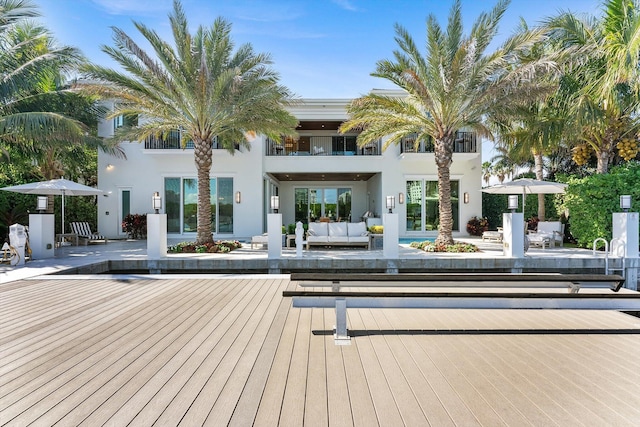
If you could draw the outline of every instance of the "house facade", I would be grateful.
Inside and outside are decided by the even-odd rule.
[[[273,141],[259,134],[251,143],[251,150],[237,150],[233,155],[214,144],[211,177],[212,226],[215,239],[246,239],[266,231],[266,217],[270,210],[270,196],[278,195],[284,225],[320,221],[359,221],[365,218],[369,225],[381,223],[380,217],[386,210],[386,196],[395,196],[395,207],[393,212],[399,214],[400,238],[437,236],[438,218],[437,175],[432,142],[406,137],[397,145],[385,146],[386,139],[359,148],[356,143],[357,133],[340,134],[337,129],[347,118],[346,108],[351,99],[306,99],[290,109],[298,119],[297,137]],[[181,135],[177,132],[162,139],[151,138],[145,142],[121,143],[127,159],[118,159],[104,153],[98,155],[98,183],[105,196],[98,199],[98,227],[101,233],[112,239],[127,237],[120,224],[127,214],[152,213],[151,197],[155,191],[162,196],[162,213],[167,214],[167,230],[169,238],[182,238],[186,241],[195,240],[197,196],[196,171],[192,147],[181,148]],[[481,144],[471,132],[458,132],[454,146],[451,180],[454,235],[466,235],[466,223],[472,216],[481,214]],[[99,123],[100,136],[111,136],[120,123],[117,119]]]

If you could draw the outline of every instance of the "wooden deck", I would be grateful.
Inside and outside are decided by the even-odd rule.
[[[335,346],[330,332],[336,315],[329,309],[293,309],[281,293],[292,284],[284,278],[206,278],[195,276],[160,279],[41,278],[0,285],[0,425],[172,426],[223,425],[299,426],[304,425],[419,426],[578,425],[637,425],[640,416],[640,319],[615,312],[540,310],[348,310],[349,324],[355,335],[350,346]]]

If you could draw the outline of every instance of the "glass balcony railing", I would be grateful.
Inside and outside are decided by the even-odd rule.
[[[266,145],[266,156],[346,156],[381,155],[381,142],[377,141],[366,145],[362,147],[358,147],[355,136],[306,136],[296,140],[287,138],[277,141],[268,138]]]

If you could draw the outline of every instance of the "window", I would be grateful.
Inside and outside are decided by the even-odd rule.
[[[430,231],[437,230],[439,225],[439,206],[438,185],[438,181],[418,180],[406,182],[406,205],[407,209],[406,220],[406,231]],[[451,197],[453,224],[453,230],[459,231],[459,201],[458,197],[459,181],[451,181]]]
[[[198,191],[196,178],[165,178],[165,193],[167,220],[167,231],[172,233],[187,232],[197,232],[197,195]],[[213,233],[233,234],[233,178],[211,178],[210,183],[211,225]]]
[[[295,221],[301,221],[305,223],[318,221],[322,218],[328,218],[332,221],[350,221],[352,210],[351,205],[352,193],[352,189],[348,188],[297,188],[295,191]]]

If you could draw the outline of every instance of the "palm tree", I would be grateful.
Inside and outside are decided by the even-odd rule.
[[[640,56],[640,7],[635,0],[605,0],[603,4],[604,15],[599,19],[590,16],[580,17],[570,13],[563,13],[548,20],[546,24],[553,32],[553,37],[559,45],[573,61],[568,77],[575,79],[577,88],[575,100],[572,104],[581,139],[595,151],[597,159],[597,173],[606,173],[618,141],[628,135],[634,135],[637,128],[640,87],[639,60]],[[629,127],[620,128],[620,122],[629,123]]]
[[[0,80],[0,143],[11,145],[36,142],[41,144],[54,143],[61,140],[79,141],[84,138],[87,128],[79,122],[59,113],[35,108],[49,99],[64,96],[61,92],[52,88],[52,84],[62,75],[78,66],[83,59],[77,49],[65,46],[55,46],[44,28],[31,26],[26,20],[38,16],[37,8],[28,0],[0,0]]]
[[[396,24],[396,41],[400,50],[394,51],[394,60],[379,60],[373,76],[385,78],[406,91],[406,96],[394,97],[373,93],[353,101],[348,108],[351,118],[341,126],[341,131],[357,128],[363,128],[357,143],[364,145],[388,135],[384,148],[400,142],[401,138],[410,134],[417,134],[417,140],[425,140],[430,136],[435,140],[435,161],[437,166],[440,228],[436,242],[440,244],[453,244],[452,229],[453,223],[451,202],[450,167],[453,160],[453,143],[457,131],[464,128],[473,130],[480,136],[489,136],[490,132],[483,122],[495,109],[509,110],[526,98],[535,98],[548,90],[530,77],[539,71],[551,69],[555,64],[542,59],[526,63],[516,63],[512,60],[542,38],[543,32],[536,30],[514,35],[492,54],[486,52],[498,29],[498,24],[510,2],[500,0],[490,13],[482,13],[473,25],[468,36],[463,35],[460,0],[456,0],[452,6],[446,29],[442,29],[432,14],[427,19],[427,51],[424,58],[412,38],[402,26]]]
[[[235,143],[249,150],[251,146],[250,142],[258,132],[275,139],[285,135],[293,135],[297,120],[284,108],[290,101],[291,95],[288,89],[278,83],[279,77],[270,67],[271,61],[269,54],[256,54],[250,45],[244,45],[235,51],[230,35],[231,25],[220,17],[208,28],[200,26],[193,35],[189,33],[188,24],[183,8],[178,0],[174,0],[173,11],[169,16],[173,37],[173,46],[161,39],[155,31],[138,22],[134,24],[152,48],[157,60],[151,57],[122,30],[114,28],[115,47],[103,47],[103,51],[120,64],[127,74],[93,64],[85,69],[89,77],[96,80],[99,84],[85,84],[85,88],[91,92],[118,101],[112,115],[139,116],[143,118],[138,126],[124,129],[116,138],[140,141],[152,136],[161,136],[177,129],[182,130],[184,145],[189,140],[193,141],[198,184],[197,243],[204,243],[212,241],[209,177],[213,161],[212,144],[214,138],[231,153],[235,153]]]
[[[491,162],[490,161],[486,161],[482,163],[482,176],[483,180],[488,187],[491,178],[493,174],[493,167]]]

